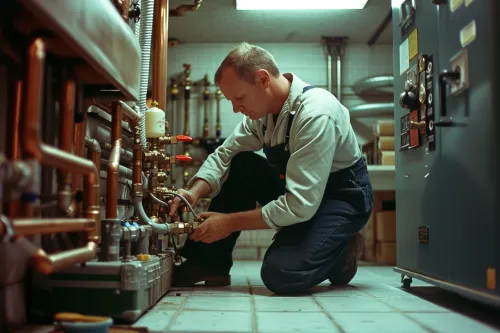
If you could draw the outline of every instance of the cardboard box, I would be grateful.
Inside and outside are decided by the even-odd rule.
[[[376,234],[376,242],[396,242],[396,211],[381,211],[376,214],[376,228],[375,226]]]
[[[378,242],[376,245],[376,254],[377,262],[381,264],[388,265],[395,265],[396,263],[396,242]]]
[[[378,150],[381,151],[394,151],[395,143],[395,141],[394,136],[379,136],[378,139]]]
[[[379,153],[380,157],[380,164],[383,165],[395,165],[395,152],[393,151],[382,151]]]
[[[375,126],[375,135],[380,136],[394,136],[395,131],[394,128],[394,120],[388,120],[386,121],[379,121]]]

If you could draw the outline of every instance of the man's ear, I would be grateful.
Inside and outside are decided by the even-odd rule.
[[[260,82],[262,84],[264,88],[268,88],[270,83],[270,76],[267,70],[263,69],[261,69],[256,72],[256,81]]]

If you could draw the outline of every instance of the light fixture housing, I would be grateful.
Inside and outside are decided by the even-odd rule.
[[[368,1],[369,0],[295,0],[236,0],[236,9],[239,10],[337,10],[360,9],[364,8]]]

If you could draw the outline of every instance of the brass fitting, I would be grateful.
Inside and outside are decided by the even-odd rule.
[[[170,223],[171,233],[172,234],[176,235],[183,234],[190,234],[196,230],[199,226],[202,223],[198,222],[173,222],[175,223]]]

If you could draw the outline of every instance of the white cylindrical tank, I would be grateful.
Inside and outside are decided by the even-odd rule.
[[[157,138],[165,136],[165,112],[157,107],[158,103],[154,101],[151,103],[152,107],[148,109],[145,113],[146,133],[146,138]]]

